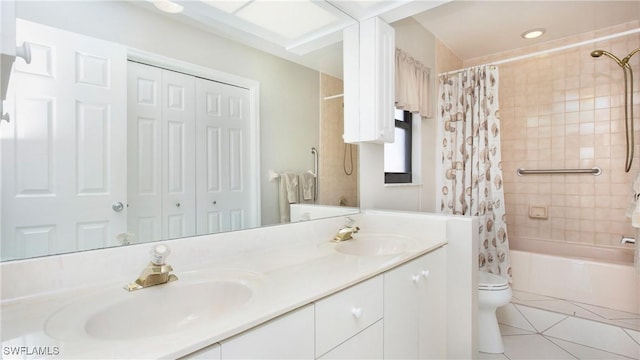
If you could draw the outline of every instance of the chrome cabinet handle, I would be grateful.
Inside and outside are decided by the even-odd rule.
[[[118,212],[122,211],[124,208],[124,204],[121,202],[116,202],[112,204],[112,207],[113,211]]]

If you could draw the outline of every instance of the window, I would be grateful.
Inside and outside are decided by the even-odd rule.
[[[394,143],[385,143],[384,148],[385,184],[396,183],[412,183],[412,113],[408,111],[396,109],[395,114],[395,139]]]

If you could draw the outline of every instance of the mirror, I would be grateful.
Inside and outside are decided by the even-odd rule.
[[[259,84],[257,88],[240,84],[257,96],[254,103],[260,127],[254,139],[247,135],[241,138],[249,148],[255,147],[255,194],[260,196],[251,200],[258,214],[253,222],[238,220],[229,230],[282,223],[279,196],[279,177],[286,172],[301,175],[310,171],[317,173],[317,196],[303,205],[323,205],[318,212],[297,209],[288,215],[300,220],[357,211],[357,147],[346,146],[341,142],[342,122],[341,82],[339,73],[317,66],[315,70],[216,35],[182,17],[160,13],[147,3],[119,1],[70,2],[54,1],[20,1],[16,3],[17,18],[94,39],[109,42],[131,59],[131,49],[182,64],[191,64],[197,69],[208,69]],[[65,106],[56,96],[42,94],[42,78],[62,79],[66,76],[90,83],[80,95],[89,96],[103,78],[97,74],[106,69],[90,51],[71,51],[73,58],[57,58],[70,42],[57,39],[59,47],[47,47],[46,43],[57,31],[44,32],[44,40],[32,41],[18,29],[19,36],[32,43],[34,63],[41,67],[25,70],[27,65],[16,59],[5,108],[14,112],[12,123],[0,123],[2,167],[2,261],[85,250],[146,241],[139,230],[132,233],[128,227],[115,231],[112,224],[90,214],[98,209],[106,208],[107,212],[124,215],[135,205],[125,189],[124,199],[111,199],[106,196],[117,185],[128,189],[130,180],[123,162],[131,163],[128,153],[131,147],[124,132],[119,135],[89,136],[80,141],[79,136],[103,132],[106,122],[99,126],[72,116],[64,124],[74,123],[70,138],[55,143],[52,139],[62,131],[63,114],[56,112]],[[97,91],[96,100],[71,102],[72,114],[83,114],[88,117],[112,116],[112,123],[117,123],[115,109],[103,105],[107,100]],[[195,148],[183,153],[184,148],[160,150],[168,159],[161,169],[203,154]],[[160,72],[165,78],[189,76],[190,81],[211,85],[215,79],[202,80],[200,73],[185,75],[173,70],[154,67],[151,71]],[[214,232],[219,229],[206,228],[201,232],[170,231],[150,240],[181,237]],[[88,206],[84,207],[65,200],[56,202],[57,195],[66,188]],[[308,54],[307,58],[331,60],[324,51],[340,49],[340,44],[333,44]],[[167,196],[158,201],[179,210],[186,209],[186,203]],[[111,168],[96,166],[95,163],[119,163],[125,173],[109,173]],[[111,91],[116,97],[131,92],[126,80]],[[67,62],[84,66],[65,75],[59,66]],[[177,221],[174,229],[183,230],[180,216],[165,215],[165,222]],[[33,115],[29,134],[21,133],[28,115]],[[130,121],[130,100],[121,116]],[[31,143],[14,141],[21,136],[39,140]],[[163,183],[187,181],[179,177],[169,180],[165,174]],[[138,167],[150,165],[138,153]],[[90,202],[90,195],[100,195],[102,202]],[[182,145],[194,144],[192,140],[179,137]],[[202,183],[195,168],[192,182]],[[312,149],[319,155],[316,171]],[[94,153],[103,155],[99,160],[88,156]],[[83,179],[77,175],[80,168],[85,170]],[[66,149],[67,155],[62,157],[58,149]],[[90,184],[103,183],[102,188]],[[124,158],[115,157],[120,151]],[[194,193],[193,199],[203,198]]]

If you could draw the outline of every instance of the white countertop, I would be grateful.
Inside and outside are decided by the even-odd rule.
[[[179,277],[178,281],[129,293],[122,289],[123,285],[135,279],[138,274],[133,274],[128,278],[120,278],[76,289],[6,300],[2,302],[2,334],[3,358],[12,358],[8,351],[14,347],[25,346],[30,350],[36,347],[50,354],[52,358],[174,358],[183,356],[242,332],[292,310],[334,293],[385,271],[444,245],[446,241],[440,235],[431,240],[416,238],[412,247],[403,253],[385,256],[359,256],[345,255],[334,250],[335,243],[323,240],[284,245],[236,254],[212,264],[190,268],[174,266],[174,273]],[[107,340],[80,334],[82,329],[71,333],[64,339],[51,337],[45,330],[48,321],[58,310],[73,314],[82,311],[83,302],[116,302],[138,293],[155,291],[161,297],[163,288],[175,286],[179,283],[213,278],[230,279],[237,278],[247,282],[254,294],[249,302],[202,326],[188,326],[178,331],[157,335],[151,334],[143,338]],[[129,326],[136,327],[136,319],[132,318]],[[16,358],[30,358],[23,353]],[[32,356],[40,359],[47,356]]]

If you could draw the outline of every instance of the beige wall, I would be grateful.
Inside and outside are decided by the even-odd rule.
[[[379,144],[360,144],[360,197],[361,207],[365,209],[385,209],[419,211],[435,211],[435,161],[436,123],[435,119],[423,119],[420,123],[419,165],[420,169],[416,177],[417,183],[409,185],[384,185],[384,146]],[[431,69],[435,69],[435,37],[412,18],[408,18],[390,24],[395,28],[396,46]],[[435,102],[435,90],[433,96]]]
[[[640,35],[633,35],[500,65],[500,107],[502,130],[502,161],[507,219],[512,247],[517,248],[527,239],[533,239],[604,246],[620,246],[619,241],[622,235],[633,236],[634,232],[625,213],[631,197],[632,182],[640,167],[638,155],[630,172],[624,173],[625,150],[623,70],[609,58],[594,59],[588,55],[594,49],[608,50],[621,58],[640,45]],[[602,175],[540,175],[516,176],[516,168],[538,169],[547,168],[590,168],[596,166],[602,168]],[[579,42],[583,40],[639,27],[640,21],[545,45],[550,48]],[[468,62],[465,66],[499,60],[543,49],[538,47]],[[530,205],[548,206],[549,219],[532,219],[528,217]],[[640,73],[640,55],[630,61],[633,69]],[[636,154],[640,154],[640,138],[636,130]],[[640,104],[636,99],[635,114],[640,114]],[[637,89],[634,95],[639,100],[640,93]],[[636,120],[634,125],[639,129],[640,122]]]
[[[436,40],[436,74],[438,74],[456,70],[463,68],[463,63],[461,59],[450,49],[444,43],[437,39]],[[437,78],[436,83],[437,85]],[[437,86],[436,89],[437,92]]]
[[[343,80],[321,73],[320,78],[320,119],[320,128],[319,171],[321,175],[319,179],[319,194],[318,203],[324,205],[343,205],[355,207],[359,206],[358,191],[358,161],[359,157],[357,145],[349,144],[346,148],[346,158],[345,154],[345,146],[342,136],[344,130],[343,97],[328,99],[324,98],[343,93]],[[347,170],[351,175],[345,172],[345,165]],[[341,204],[342,199],[345,203]]]

